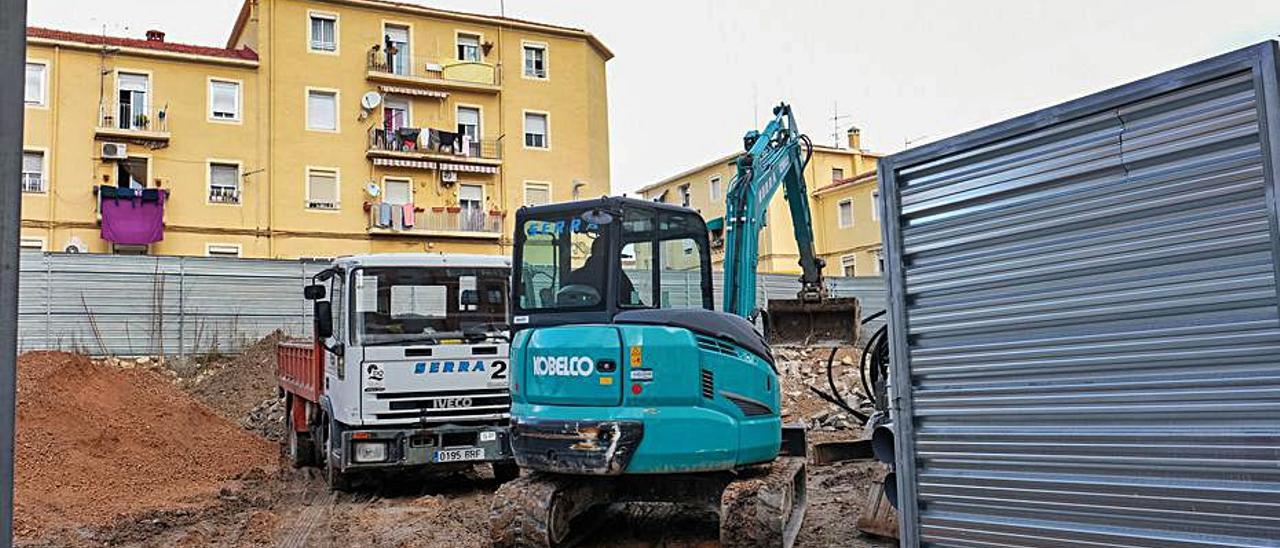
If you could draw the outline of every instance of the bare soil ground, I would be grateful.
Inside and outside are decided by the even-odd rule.
[[[270,354],[273,340],[260,343],[241,356],[200,363],[139,364],[121,360],[97,362],[66,354],[31,354],[23,357],[20,368],[18,539],[19,546],[246,546],[322,547],[327,546],[486,546],[489,504],[497,484],[485,467],[455,473],[396,478],[349,493],[329,493],[315,470],[294,470],[281,460],[276,444],[267,441],[275,383]],[[809,508],[798,546],[894,547],[895,543],[860,536],[853,525],[865,499],[871,464],[856,462],[808,468]],[[631,505],[612,509],[586,547],[717,547],[715,515],[665,505]],[[825,357],[798,348],[779,351],[789,421],[806,420],[818,440],[856,437],[846,418],[803,387],[825,377]],[[851,386],[848,366],[840,366],[837,376],[843,387]]]

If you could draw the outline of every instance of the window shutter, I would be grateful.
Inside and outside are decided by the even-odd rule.
[[[337,203],[337,181],[336,174],[329,172],[312,171],[309,176],[309,200],[313,202]]]
[[[140,74],[119,73],[118,78],[118,88],[123,91],[129,91],[144,92],[148,91],[148,76]]]
[[[211,168],[211,183],[214,187],[229,188],[238,188],[238,167],[233,165],[215,164]]]
[[[212,94],[213,111],[215,115],[222,115],[233,118],[239,116],[238,107],[238,95],[239,85],[231,82],[218,82],[216,81],[211,84]]]
[[[39,152],[23,152],[23,162],[22,173],[35,173],[39,174],[43,172],[43,154]]]
[[[464,200],[479,201],[483,199],[483,191],[480,186],[472,185],[461,185],[460,190],[460,199]]]
[[[308,94],[308,126],[312,128],[323,129],[336,129],[336,96],[331,93],[313,91]]]
[[[24,98],[25,102],[32,103],[39,103],[43,102],[43,85],[45,66],[40,64],[28,63],[26,66],[25,79]]]
[[[385,195],[384,200],[386,203],[399,205],[404,204],[411,203],[411,190],[409,181],[393,181],[389,180],[385,182]]]
[[[525,121],[526,133],[540,135],[546,135],[547,131],[547,121],[545,115],[535,114],[526,114]]]

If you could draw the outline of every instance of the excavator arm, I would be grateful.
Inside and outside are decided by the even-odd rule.
[[[822,276],[823,261],[815,254],[812,216],[809,205],[804,170],[812,154],[812,145],[807,136],[799,133],[790,106],[784,103],[774,109],[774,119],[760,132],[750,131],[744,139],[745,153],[736,161],[737,173],[731,182],[727,193],[725,255],[724,307],[727,312],[749,318],[756,314],[756,274],[759,260],[760,232],[764,228],[769,203],[779,188],[783,188],[793,222],[794,234],[800,258],[802,288],[798,296],[803,302],[818,302],[826,297]]]
[[[762,131],[750,131],[744,138],[745,153],[736,160],[737,171],[726,194],[724,281],[723,285],[724,311],[753,320],[761,315],[757,294],[757,271],[759,264],[760,234],[765,225],[769,203],[779,188],[783,189],[791,217],[799,256],[801,288],[795,300],[770,300],[767,312],[772,338],[777,342],[856,341],[859,310],[855,299],[832,299],[825,285],[822,270],[826,264],[815,253],[813,222],[804,172],[812,155],[812,144],[808,137],[800,133],[790,106],[783,103],[773,109],[774,117]]]

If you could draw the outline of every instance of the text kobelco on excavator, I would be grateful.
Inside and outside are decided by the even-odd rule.
[[[533,360],[533,371],[535,375],[544,376],[589,376],[594,372],[595,364],[592,358],[585,356],[535,356]]]

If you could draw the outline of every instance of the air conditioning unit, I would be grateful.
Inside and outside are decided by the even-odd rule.
[[[87,247],[81,239],[77,237],[73,237],[69,239],[67,244],[64,248],[64,252],[74,254],[83,253],[87,253]]]
[[[458,183],[458,175],[456,171],[441,171],[440,174],[442,183],[449,184]]]
[[[118,160],[127,159],[128,155],[127,148],[127,144],[123,143],[103,143],[101,151],[101,157],[105,160]]]

